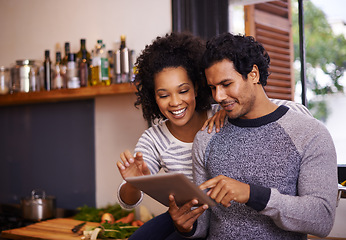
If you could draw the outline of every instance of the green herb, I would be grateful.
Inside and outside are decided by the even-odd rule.
[[[74,219],[83,221],[96,222],[101,222],[101,218],[104,213],[108,213],[112,214],[115,220],[119,219],[128,215],[130,211],[127,211],[121,208],[119,204],[115,204],[113,205],[108,205],[108,206],[104,208],[100,208],[90,207],[86,205],[85,205],[81,207],[77,208],[78,212],[75,216]]]
[[[98,237],[103,238],[115,238],[122,239],[130,237],[139,227],[135,227],[128,224],[120,223],[108,224],[110,223],[104,223],[100,225],[103,227],[103,231],[100,233]]]

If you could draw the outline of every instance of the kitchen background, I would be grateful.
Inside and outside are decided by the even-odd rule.
[[[101,207],[117,202],[116,191],[122,179],[117,170],[116,163],[121,152],[126,149],[132,150],[141,134],[147,127],[140,110],[134,107],[135,95],[131,93],[109,96],[100,96],[89,100],[53,103],[45,103],[0,107],[0,203],[19,203],[21,197],[28,196],[33,188],[42,188],[50,195],[57,196],[57,207],[71,209],[87,204],[91,206]],[[48,0],[0,0],[0,27],[1,31],[0,52],[0,66],[12,67],[18,59],[31,59],[43,61],[45,50],[50,50],[51,59],[55,63],[55,51],[58,43],[62,50],[65,42],[71,42],[71,52],[77,52],[80,47],[80,38],[86,38],[86,47],[89,52],[93,49],[98,39],[102,39],[108,51],[118,49],[120,42],[120,35],[125,34],[127,46],[135,51],[136,55],[155,38],[172,30],[172,15],[171,0],[72,0],[62,0],[58,1]],[[341,237],[346,235],[344,225],[346,206],[346,201],[342,198],[338,205],[336,223],[330,236]],[[153,213],[158,214],[165,210],[163,206],[146,197],[143,204]],[[229,23],[235,28],[240,26],[235,20],[241,19],[237,16]],[[261,0],[248,0],[249,4],[263,1]],[[243,2],[238,0],[229,2]]]
[[[0,107],[0,116],[0,199],[0,203],[19,203],[21,197],[28,196],[33,188],[42,188],[50,195],[57,196],[57,207],[71,209],[86,204],[101,207],[117,201],[116,190],[122,179],[117,170],[116,163],[121,152],[126,149],[133,149],[138,139],[147,126],[140,111],[133,106],[135,99],[134,94],[117,95],[97,97],[93,100]],[[62,50],[66,41],[70,42],[72,52],[77,52],[80,47],[80,39],[85,37],[87,50],[90,52],[95,46],[97,39],[102,39],[108,51],[118,49],[121,35],[125,33],[128,47],[134,50],[137,54],[156,37],[171,31],[171,0],[148,0],[144,1],[132,0],[64,0],[60,1],[46,0],[0,0],[0,25],[1,31],[0,64],[10,68],[18,59],[31,59],[43,61],[45,49],[50,50],[52,62],[55,62],[56,45],[60,44]],[[162,212],[161,206],[147,199],[145,203],[153,213]]]

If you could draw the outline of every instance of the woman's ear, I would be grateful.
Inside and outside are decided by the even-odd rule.
[[[248,79],[254,83],[256,84],[260,84],[259,80],[260,78],[259,70],[258,69],[257,65],[253,65],[253,69],[251,71],[248,75]]]

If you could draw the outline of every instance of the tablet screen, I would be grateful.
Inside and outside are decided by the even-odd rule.
[[[137,177],[130,177],[125,179],[125,180],[151,197],[164,205],[168,207],[169,205],[169,200],[168,196],[171,194],[174,195],[177,205],[178,206],[182,206],[187,202],[193,199],[197,199],[199,203],[198,205],[207,204],[211,207],[215,205],[215,202],[186,177],[183,173],[167,173],[163,174],[149,175]]]

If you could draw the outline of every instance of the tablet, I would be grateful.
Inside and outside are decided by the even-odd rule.
[[[182,173],[168,173],[164,174],[148,175],[143,176],[126,178],[125,180],[151,197],[164,205],[168,207],[169,205],[169,196],[170,194],[174,195],[177,205],[178,206],[182,206],[187,202],[193,199],[197,199],[199,203],[198,205],[207,204],[211,207],[215,205],[216,203],[193,183]]]

